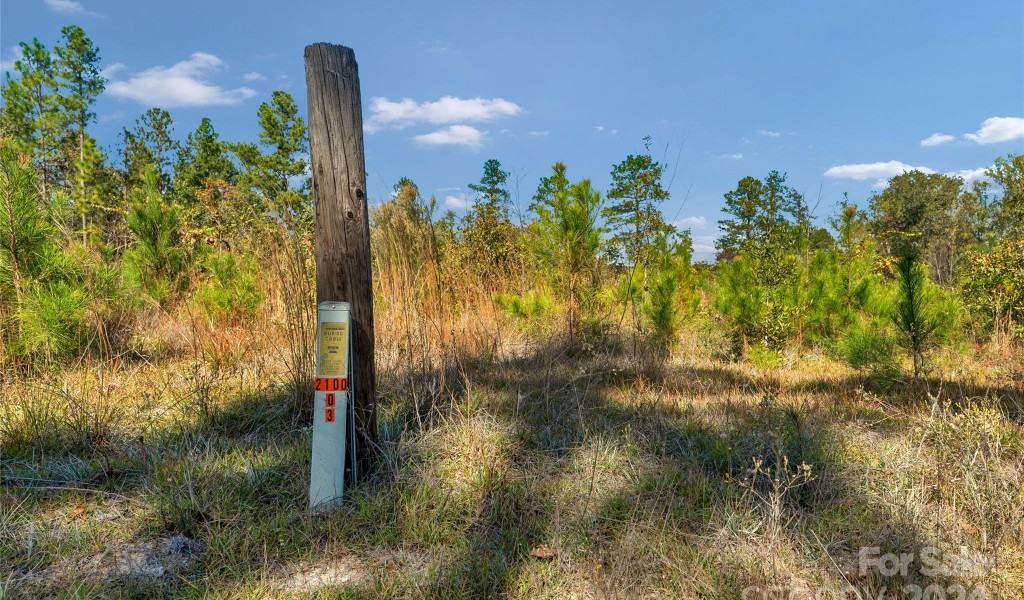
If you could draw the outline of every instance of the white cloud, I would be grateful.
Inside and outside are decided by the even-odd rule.
[[[975,181],[983,179],[987,179],[986,171],[988,170],[988,167],[979,167],[981,168],[969,169],[965,169],[946,173],[946,175],[958,177],[962,179],[966,185]]]
[[[937,132],[919,142],[922,147],[929,147],[947,143],[955,140],[956,136]]]
[[[603,132],[605,128],[604,126],[595,126],[594,129],[599,132]]]
[[[963,137],[978,144],[990,144],[1009,141],[1024,138],[1024,118],[1014,117],[991,117],[983,122],[981,127],[977,132],[965,134]]]
[[[111,79],[119,72],[126,68],[123,63],[113,63],[103,68],[100,72],[100,76],[107,80]]]
[[[444,202],[445,207],[454,210],[467,210],[472,205],[472,201],[466,198],[464,194],[459,194],[458,196],[450,195],[446,195]]]
[[[546,137],[550,135],[550,132],[546,130],[542,130],[544,131],[530,131],[529,130],[528,135],[535,137]]]
[[[76,14],[87,15],[95,17],[102,17],[103,15],[87,10],[78,0],[44,0],[44,4],[52,10],[59,13]]]
[[[691,216],[693,217],[688,217],[674,221],[673,224],[678,227],[692,227],[702,229],[707,226],[707,219],[702,216]]]
[[[44,0],[44,2],[48,7],[57,12],[72,13],[83,13],[85,10],[81,3],[74,0]]]
[[[728,153],[726,154],[722,154],[717,158],[724,159],[731,159],[736,160],[741,159],[744,157],[743,153]]]
[[[840,165],[831,167],[823,175],[827,177],[845,179],[864,180],[882,178],[883,182],[887,178],[909,171],[917,170],[926,173],[936,173],[933,169],[922,166],[913,166],[894,160],[894,161]]]
[[[761,136],[776,138],[781,136],[782,134],[781,132],[761,129],[763,130],[758,130],[758,134],[763,135]]]
[[[4,59],[0,59],[0,72],[6,72],[14,69],[15,63],[23,57],[23,52],[20,46],[15,46],[11,48],[10,54],[10,58]]]
[[[432,42],[420,42],[419,45],[425,48],[427,52],[436,54],[445,55],[453,53],[448,43],[441,40],[436,40]]]
[[[370,117],[363,128],[370,134],[388,127],[399,129],[418,123],[441,124],[490,121],[502,117],[508,117],[520,115],[524,111],[519,105],[501,98],[488,99],[482,98],[463,99],[451,96],[446,96],[436,101],[419,103],[409,98],[398,101],[392,101],[383,97],[370,98]]]
[[[421,135],[413,136],[413,140],[419,144],[427,146],[459,145],[477,149],[486,141],[486,133],[474,127],[460,124],[450,126],[444,129]]]
[[[243,75],[243,79],[247,81],[258,81],[265,80],[266,76],[261,73],[253,71],[249,71]]]
[[[166,108],[185,106],[231,105],[237,104],[255,95],[255,91],[247,87],[229,89],[206,82],[204,75],[223,66],[223,61],[214,55],[197,51],[189,59],[176,63],[170,67],[156,66],[134,74],[126,80],[110,80],[106,89],[116,98],[134,100],[145,105]]]
[[[712,259],[718,253],[714,243],[718,240],[718,235],[696,235],[692,237],[693,242],[694,258],[701,259]]]

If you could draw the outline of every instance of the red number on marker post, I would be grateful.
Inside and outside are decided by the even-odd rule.
[[[336,395],[333,393],[327,393],[325,400],[326,406],[331,408],[335,407],[336,403]]]
[[[315,379],[314,391],[325,392],[329,392],[348,391],[349,387],[347,378],[319,377]]]
[[[331,408],[325,408],[325,422],[331,423],[335,422],[335,409]]]

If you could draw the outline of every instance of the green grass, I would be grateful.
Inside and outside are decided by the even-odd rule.
[[[0,582],[7,597],[529,597],[737,597],[749,586],[795,585],[843,590],[861,546],[911,550],[928,545],[967,551],[992,560],[981,580],[1002,598],[1024,594],[1022,390],[998,372],[978,375],[985,383],[957,386],[926,381],[871,391],[870,381],[822,357],[764,369],[726,363],[697,351],[650,372],[635,372],[631,358],[611,352],[571,355],[556,346],[534,347],[526,344],[451,368],[442,387],[413,403],[408,375],[382,365],[380,386],[383,447],[376,471],[331,515],[306,512],[310,429],[293,411],[283,373],[261,352],[245,353],[230,365],[176,362],[118,367],[99,376],[96,364],[4,387],[2,410],[2,491],[0,495]],[[857,583],[877,592],[881,586],[932,581],[914,572],[904,579],[869,578]],[[555,552],[552,561],[532,557],[529,549],[543,543]],[[947,577],[941,583],[975,585],[975,579]]]

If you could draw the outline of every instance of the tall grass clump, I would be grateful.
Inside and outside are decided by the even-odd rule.
[[[292,230],[283,226],[277,226],[264,233],[268,246],[269,269],[274,282],[274,313],[280,316],[275,319],[283,326],[287,346],[285,360],[293,413],[303,418],[311,411],[308,400],[313,391],[313,381],[316,316],[315,270],[312,233],[303,229]]]

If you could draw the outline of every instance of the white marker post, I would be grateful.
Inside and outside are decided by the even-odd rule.
[[[351,404],[352,397],[351,314],[348,302],[319,302],[317,314],[316,375],[314,389],[313,430],[309,508],[326,510],[337,506],[343,497],[345,481],[346,439],[351,442],[352,472],[355,481],[354,414]]]

